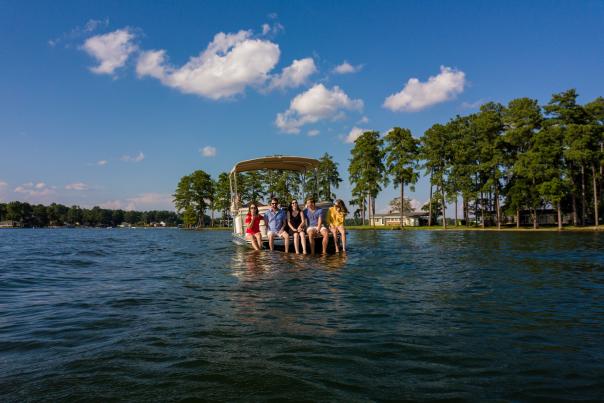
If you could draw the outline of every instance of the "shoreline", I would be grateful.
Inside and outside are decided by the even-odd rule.
[[[446,229],[441,226],[419,226],[415,227],[411,226],[406,226],[402,228],[398,226],[347,226],[346,230],[364,231],[368,230],[387,231],[448,231],[446,232],[458,231],[511,232],[604,232],[604,225],[596,227],[596,226],[577,227],[569,226],[560,229],[556,226],[552,227],[548,226],[535,229],[531,227],[522,227],[518,228],[514,227],[503,227],[499,229],[496,227],[488,227],[484,228],[478,227],[452,226],[448,226]]]
[[[478,227],[450,226],[445,229],[441,226],[419,226],[415,227],[409,226],[402,228],[395,226],[345,226],[346,230],[351,231],[433,231],[456,232],[470,231],[483,232],[594,232],[592,233],[604,232],[604,224],[598,227],[594,226],[578,227],[568,226],[561,229],[555,227],[542,227],[535,229],[531,227],[504,227],[500,229],[493,227],[482,228]],[[45,229],[91,229],[95,230],[102,229],[128,230],[135,229],[141,229],[145,230],[152,229],[177,229],[189,231],[232,231],[232,227],[216,227],[194,228],[162,227],[128,227],[122,228],[110,227],[67,227],[53,226],[51,227],[0,227],[0,230]]]

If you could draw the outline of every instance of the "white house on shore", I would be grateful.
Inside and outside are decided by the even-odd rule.
[[[385,214],[375,214],[369,221],[369,225],[380,226],[400,226],[400,213],[387,213]],[[411,212],[403,215],[403,224],[406,226],[419,226],[423,224],[422,220],[423,221],[427,221],[428,213],[426,212]]]

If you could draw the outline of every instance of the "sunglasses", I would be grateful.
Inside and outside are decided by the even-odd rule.
[[[271,205],[277,205],[279,203],[271,203]]]
[[[291,202],[292,206],[294,204],[298,204],[298,202],[296,201]]]

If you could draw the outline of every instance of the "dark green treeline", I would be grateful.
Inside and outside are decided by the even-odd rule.
[[[13,221],[25,227],[69,226],[112,227],[125,223],[144,226],[163,221],[168,226],[175,226],[182,223],[180,216],[174,212],[168,211],[132,211],[104,209],[97,206],[90,209],[82,208],[75,206],[68,207],[60,204],[53,203],[47,207],[41,204],[34,205],[24,202],[15,201],[7,203],[0,203],[0,221]]]
[[[584,105],[578,104],[576,91],[572,89],[552,96],[546,105],[540,106],[536,100],[525,98],[513,99],[507,106],[492,102],[482,105],[478,113],[455,117],[445,124],[436,124],[429,128],[417,142],[407,129],[395,128],[381,139],[378,132],[365,132],[355,142],[349,166],[350,181],[353,186],[353,204],[360,208],[356,211],[374,213],[374,201],[383,186],[392,181],[401,188],[401,201],[405,184],[413,186],[417,179],[417,174],[421,172],[430,178],[430,201],[424,208],[429,211],[430,223],[434,223],[436,216],[441,216],[443,225],[447,224],[447,205],[462,205],[461,215],[467,224],[500,226],[511,221],[519,225],[521,213],[529,213],[533,226],[537,227],[538,215],[545,210],[556,211],[558,227],[562,226],[562,217],[570,215],[572,225],[598,225],[602,216],[602,181],[604,162],[604,98],[600,97]],[[458,213],[455,207],[455,224]]]

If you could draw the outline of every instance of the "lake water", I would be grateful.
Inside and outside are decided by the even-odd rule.
[[[341,400],[345,401],[442,399],[449,400],[604,400],[604,233],[390,232],[350,231],[348,255],[314,257],[252,251],[231,244],[229,232],[197,232],[168,229],[41,229],[33,230],[0,230],[0,401],[47,400],[218,400]]]

